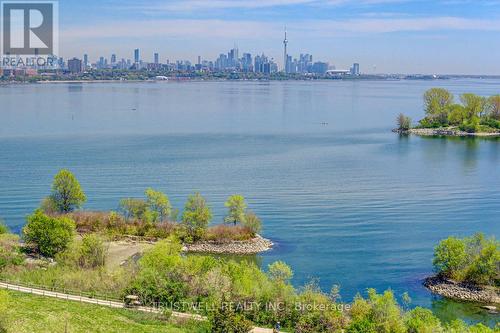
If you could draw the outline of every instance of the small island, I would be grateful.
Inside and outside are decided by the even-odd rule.
[[[424,104],[426,117],[419,121],[418,125],[412,127],[412,119],[401,113],[397,118],[397,128],[392,131],[402,134],[412,134],[424,136],[446,136],[469,137],[500,137],[500,94],[489,97],[483,97],[471,93],[467,93],[460,95],[460,103],[455,103],[453,94],[447,90],[442,88],[433,88],[424,93]]]
[[[441,241],[435,249],[433,264],[437,275],[429,277],[424,280],[424,286],[434,293],[447,298],[482,304],[485,309],[495,313],[500,310],[500,242],[493,238],[486,238],[483,234],[479,233],[473,236],[460,239],[453,236]]]

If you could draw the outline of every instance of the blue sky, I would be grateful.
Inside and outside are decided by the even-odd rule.
[[[287,26],[289,37],[289,53],[295,57],[302,53],[312,53],[316,60],[326,61],[341,69],[347,68],[354,62],[360,62],[364,72],[467,74],[500,74],[500,0],[271,0],[163,0],[141,1],[119,0],[60,0],[61,54],[66,57],[81,56],[85,51],[93,60],[101,55],[108,57],[115,52],[119,58],[133,58],[133,48],[140,48],[144,60],[151,61],[155,52],[159,52],[162,61],[181,59],[195,61],[198,55],[211,60],[237,44],[241,52],[265,53],[281,64],[283,29]]]

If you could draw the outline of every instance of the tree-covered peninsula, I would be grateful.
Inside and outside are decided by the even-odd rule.
[[[465,93],[459,96],[459,102],[456,102],[455,97],[452,93],[445,89],[441,88],[433,88],[424,93],[424,107],[426,116],[415,125],[411,124],[413,120],[401,113],[397,118],[397,127],[396,131],[400,133],[409,133],[423,135],[477,136],[493,136],[500,135],[500,94],[488,97],[479,96],[471,93]]]

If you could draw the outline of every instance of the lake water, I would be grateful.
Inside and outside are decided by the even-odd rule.
[[[294,282],[298,287],[316,277],[327,292],[334,284],[340,285],[343,301],[349,301],[359,291],[374,287],[381,291],[391,287],[398,296],[408,290],[414,304],[430,307],[441,317],[447,319],[458,317],[492,324],[497,319],[474,307],[433,297],[421,285],[421,279],[431,273],[433,248],[439,240],[450,235],[466,236],[479,231],[500,237],[500,140],[404,137],[391,133],[397,113],[403,112],[415,119],[422,118],[422,93],[430,87],[445,87],[455,93],[472,92],[484,95],[500,93],[500,80],[450,80],[446,81],[276,82],[222,82],[63,84],[0,86],[0,215],[14,231],[19,232],[25,218],[49,192],[52,177],[61,168],[69,168],[76,174],[88,196],[87,209],[116,209],[120,198],[141,196],[145,188],[152,186],[168,193],[174,205],[181,209],[188,194],[199,191],[207,197],[215,213],[215,222],[221,222],[224,214],[224,202],[229,194],[245,194],[251,207],[265,221],[264,235],[277,242],[276,249],[257,258],[264,266],[276,260],[285,260],[295,271]]]

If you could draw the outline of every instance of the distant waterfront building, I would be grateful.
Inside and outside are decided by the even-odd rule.
[[[88,56],[87,54],[84,54],[83,61],[84,69],[87,69],[89,67],[89,63]]]
[[[140,51],[139,49],[135,49],[134,52],[134,61],[137,65],[140,61]]]
[[[360,67],[359,63],[354,63],[352,68],[351,69],[351,75],[355,76],[359,76],[360,74]]]
[[[159,63],[159,55],[158,53],[154,53],[154,64],[158,65]]]
[[[75,74],[83,72],[82,71],[82,60],[75,58],[68,60],[68,69],[71,73]]]
[[[315,62],[312,67],[312,72],[316,74],[324,75],[328,70],[329,69],[329,65],[328,63],[320,62]]]
[[[111,59],[111,65],[115,65],[116,64],[116,60],[117,60],[116,54],[112,54]]]

